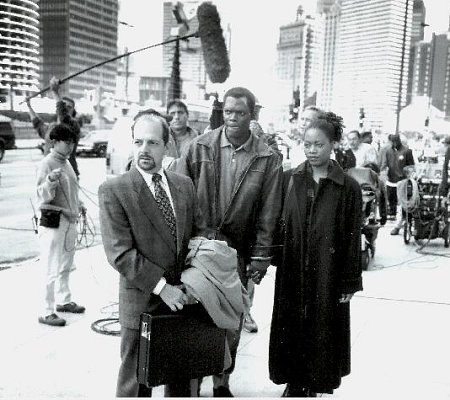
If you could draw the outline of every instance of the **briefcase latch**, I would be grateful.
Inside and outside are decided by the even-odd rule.
[[[142,321],[141,324],[141,336],[148,340],[150,340],[150,331],[148,325],[148,323]]]

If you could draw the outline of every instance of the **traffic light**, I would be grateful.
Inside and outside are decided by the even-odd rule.
[[[293,91],[293,95],[294,107],[300,108],[300,91],[298,85],[296,90]]]
[[[429,118],[428,116],[425,120],[425,127],[428,127],[429,125]]]
[[[299,108],[294,105],[296,104],[290,104],[289,107],[289,112],[290,116],[289,118],[289,122],[293,122],[297,120],[298,118],[298,112]]]
[[[360,128],[362,128],[364,124],[365,114],[364,109],[362,106],[359,110],[359,124]]]

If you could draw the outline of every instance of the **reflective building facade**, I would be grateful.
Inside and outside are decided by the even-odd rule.
[[[83,69],[111,58],[117,56],[118,4],[118,0],[39,0],[40,12],[41,54],[41,86],[47,86],[52,75],[61,78],[73,74]],[[85,91],[98,90],[103,93],[115,93],[117,62],[112,62],[80,75],[66,82],[62,87],[64,94],[77,99],[85,96]]]

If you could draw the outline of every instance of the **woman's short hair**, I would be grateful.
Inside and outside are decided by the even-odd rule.
[[[76,134],[70,127],[65,124],[55,124],[51,129],[49,134],[49,138],[52,140],[57,141],[71,141],[75,143],[77,139],[77,135]]]
[[[342,117],[337,115],[332,112],[322,112],[317,119],[311,122],[307,129],[308,130],[313,128],[322,130],[331,142],[339,142],[341,139],[344,126]]]
[[[134,129],[137,122],[141,119],[155,120],[160,122],[162,126],[163,130],[163,141],[166,146],[169,140],[169,127],[167,122],[164,116],[157,111],[153,109],[148,109],[139,112],[134,118],[133,121],[134,121],[131,128],[132,132],[132,136],[134,139]]]
[[[245,97],[247,100],[247,104],[249,108],[250,114],[253,118],[255,110],[256,99],[253,93],[249,90],[243,87],[236,87],[229,89],[225,94],[223,98],[223,103],[225,104],[226,99],[229,97],[238,98]]]

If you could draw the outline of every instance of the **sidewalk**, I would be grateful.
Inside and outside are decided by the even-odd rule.
[[[377,243],[377,253],[373,269],[364,273],[364,291],[357,294],[352,301],[352,374],[344,379],[340,388],[332,395],[322,396],[347,399],[450,399],[450,289],[450,265],[448,258],[433,256],[422,256],[416,253],[414,245],[405,246],[401,236],[389,237],[390,226],[381,230]],[[61,328],[48,327],[37,322],[39,298],[41,287],[39,262],[31,261],[0,272],[0,311],[3,319],[0,344],[0,398],[10,399],[19,398],[45,399],[58,398],[114,398],[116,377],[119,366],[119,337],[103,335],[93,331],[90,326],[96,319],[107,318],[116,307],[110,305],[117,302],[118,275],[107,263],[101,245],[76,252],[77,269],[71,282],[75,301],[88,307],[85,315],[66,315],[68,326]],[[268,343],[272,306],[275,271],[272,267],[263,282],[256,290],[255,302],[252,313],[260,328],[256,335],[243,332],[235,371],[231,379],[231,388],[236,397],[279,397],[285,387],[272,384],[268,377]],[[431,241],[426,250],[450,255],[441,240]],[[202,389],[202,397],[212,396],[212,379],[206,378]],[[163,397],[163,388],[156,388],[153,397]]]

